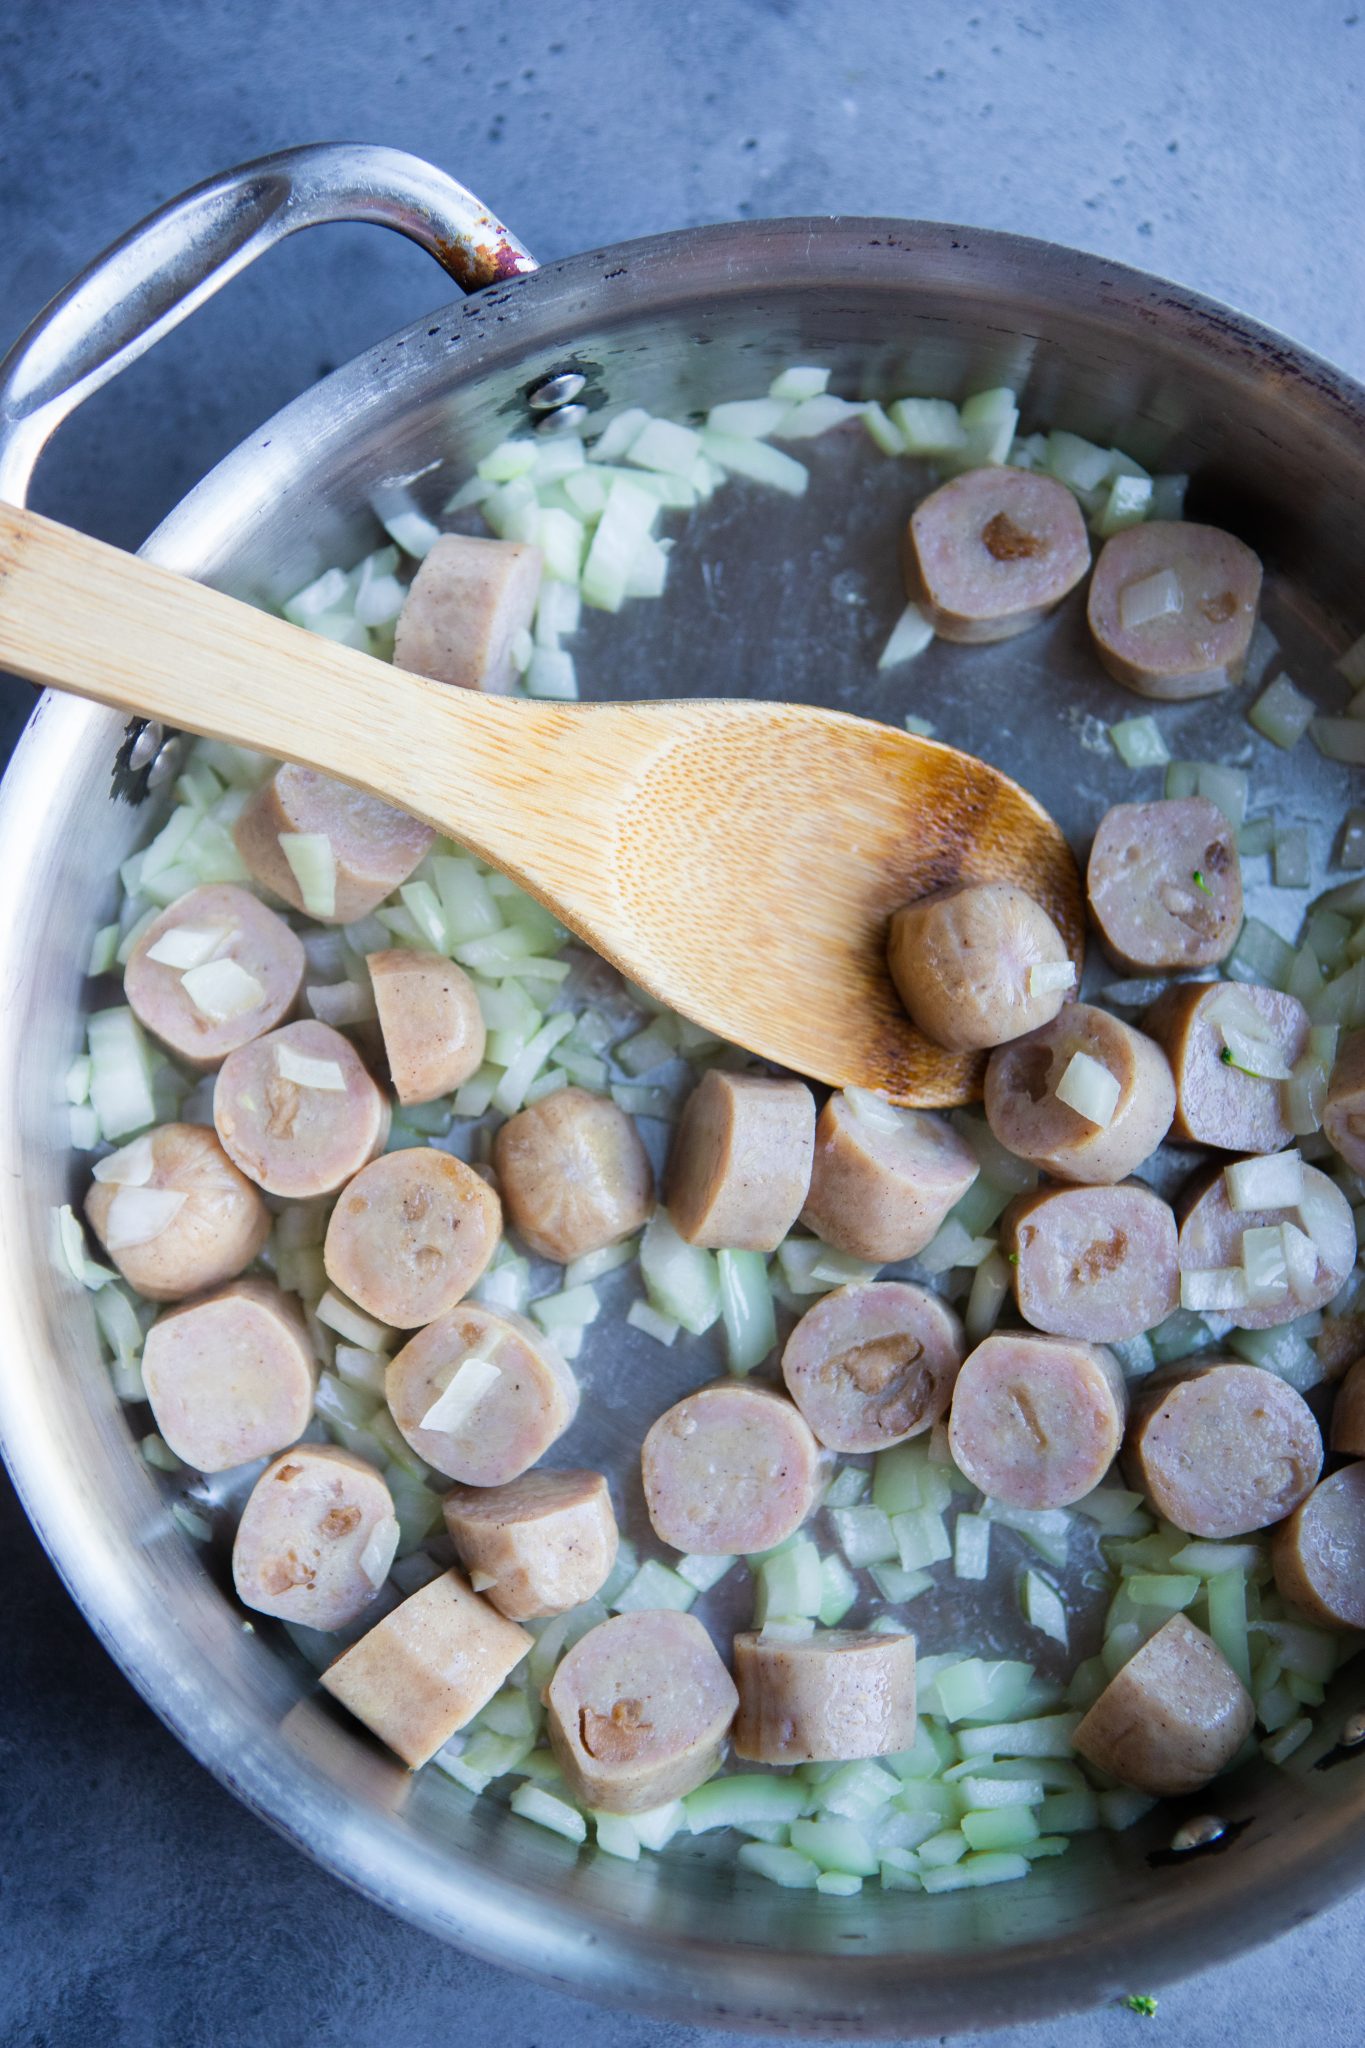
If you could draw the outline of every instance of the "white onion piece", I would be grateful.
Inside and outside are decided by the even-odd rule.
[[[169,928],[148,950],[146,959],[182,971],[195,968],[212,959],[226,941],[236,936],[235,932],[227,934],[221,928],[204,929],[182,926]]]
[[[371,1532],[358,1560],[358,1567],[362,1575],[375,1587],[382,1585],[388,1576],[400,1534],[399,1526],[395,1517],[390,1515],[382,1518]]]
[[[1225,1168],[1224,1175],[1229,1205],[1233,1210],[1248,1211],[1297,1207],[1302,1198],[1304,1185],[1302,1158],[1297,1150],[1234,1161]]]
[[[1244,1268],[1239,1266],[1188,1271],[1181,1274],[1181,1307],[1198,1312],[1237,1310],[1248,1306],[1247,1279]]]
[[[179,1190],[124,1185],[119,1187],[110,1206],[104,1238],[105,1248],[111,1252],[149,1242],[158,1236],[168,1227],[185,1203],[186,1194]]]
[[[1037,996],[1074,987],[1076,982],[1076,970],[1074,962],[1069,960],[1060,962],[1037,962],[1029,967],[1026,992],[1031,996]]]
[[[1242,1265],[1246,1278],[1246,1297],[1249,1306],[1257,1308],[1271,1305],[1284,1298],[1289,1286],[1288,1271],[1281,1226],[1250,1227],[1241,1234]]]
[[[1121,1090],[1120,1082],[1107,1068],[1083,1051],[1077,1051],[1069,1062],[1055,1089],[1056,1097],[1098,1128],[1107,1128],[1112,1121]]]
[[[143,1187],[151,1180],[154,1164],[151,1134],[145,1134],[95,1164],[92,1175],[96,1181],[131,1187]]]
[[[314,1058],[300,1054],[285,1042],[276,1048],[276,1065],[280,1077],[302,1087],[331,1092],[345,1092],[347,1083],[341,1067],[336,1061]]]
[[[461,1427],[500,1378],[500,1369],[481,1356],[471,1355],[462,1362],[438,1398],[421,1418],[421,1428],[453,1433]]]
[[[336,909],[336,864],[331,842],[324,833],[279,833],[278,843],[298,883],[305,912],[315,917],[332,918]]]
[[[898,1130],[902,1123],[901,1112],[880,1093],[853,1086],[844,1088],[844,1096],[856,1118],[869,1128],[890,1134]]]
[[[469,1572],[469,1580],[472,1590],[478,1593],[485,1593],[498,1583],[495,1575],[481,1569],[475,1568]]]
[[[1289,1287],[1297,1299],[1307,1301],[1316,1286],[1318,1263],[1317,1247],[1312,1239],[1294,1223],[1285,1223],[1281,1227]]]
[[[1279,1047],[1265,1037],[1248,1035],[1220,1018],[1218,1028],[1224,1047],[1224,1061],[1249,1077],[1270,1081],[1290,1080],[1292,1071]]]
[[[1119,595],[1119,617],[1121,627],[1126,633],[1161,617],[1180,613],[1183,609],[1183,591],[1174,570],[1163,569],[1126,586]]]
[[[259,980],[235,960],[225,958],[196,966],[183,974],[181,985],[196,1009],[214,1023],[228,1022],[257,1008],[265,999],[265,989]]]

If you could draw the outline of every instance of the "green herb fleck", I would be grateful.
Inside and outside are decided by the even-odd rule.
[[[1193,870],[1193,880],[1197,888],[1207,895],[1213,895],[1201,870]]]
[[[1118,2001],[1120,2005],[1143,2017],[1152,2018],[1156,2016],[1158,2005],[1157,1997],[1150,1994],[1130,1994]]]
[[[1011,1251],[1006,1254],[1007,1262],[1013,1266],[1017,1266],[1019,1262],[1019,1255],[1017,1251]]]

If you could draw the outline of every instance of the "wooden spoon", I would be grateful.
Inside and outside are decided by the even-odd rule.
[[[1080,968],[1084,925],[1077,867],[1059,827],[1032,797],[996,770],[947,746],[831,710],[742,699],[563,704],[477,695],[405,673],[28,512],[0,505],[0,668],[129,711],[316,767],[413,812],[508,874],[647,992],[718,1035],[810,1078],[883,1090],[895,1101],[941,1107],[979,1094],[983,1057],[945,1052],[911,1027],[884,969],[885,923],[898,905],[959,879],[1011,879],[1052,914]]]

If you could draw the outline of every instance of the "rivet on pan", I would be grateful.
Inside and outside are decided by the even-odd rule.
[[[155,789],[164,783],[179,770],[181,749],[178,739],[171,739],[160,748],[148,772],[147,785],[149,789]]]
[[[582,404],[572,403],[561,406],[552,412],[545,413],[536,422],[536,433],[544,435],[556,435],[576,430],[588,419],[588,408]]]
[[[547,411],[560,407],[577,398],[585,387],[586,379],[580,372],[568,371],[552,377],[529,393],[527,402],[532,409],[538,411]]]
[[[1365,1709],[1349,1717],[1342,1726],[1339,1737],[1340,1744],[1344,1747],[1356,1747],[1365,1741]]]
[[[1172,1852],[1183,1853],[1206,1847],[1221,1839],[1225,1832],[1225,1823],[1216,1816],[1207,1814],[1192,1818],[1177,1829],[1171,1840]]]
[[[145,724],[133,743],[129,755],[129,767],[135,771],[148,767],[156,756],[163,743],[163,729],[160,723],[152,721]]]

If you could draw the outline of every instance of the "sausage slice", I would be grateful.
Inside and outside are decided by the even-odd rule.
[[[1343,1040],[1333,1067],[1323,1110],[1323,1128],[1329,1140],[1347,1164],[1357,1173],[1365,1173],[1365,1029],[1350,1032]]]
[[[543,559],[539,548],[517,542],[447,533],[436,540],[416,571],[396,623],[394,665],[452,686],[506,694],[515,688],[517,677],[511,654],[515,636],[531,626],[540,585]]]
[[[396,1425],[419,1455],[453,1480],[480,1487],[502,1486],[530,1469],[568,1427],[577,1412],[580,1394],[574,1373],[528,1319],[466,1301],[418,1332],[394,1357],[386,1371],[386,1397]],[[481,1370],[472,1377],[482,1387],[476,1399],[462,1400],[459,1394],[430,1420],[431,1412],[469,1361],[496,1367],[496,1380]]]
[[[162,1315],[148,1332],[141,1361],[144,1383],[160,1434],[183,1463],[204,1472],[222,1471],[277,1452],[298,1440],[312,1415],[317,1365],[296,1303],[265,1279],[246,1279]]]
[[[1236,837],[1224,813],[1207,797],[1114,805],[1102,818],[1093,843],[1087,870],[1088,904],[1108,954],[1122,967],[1136,972],[1186,969],[1219,963],[1233,948],[1242,924],[1242,881]]]
[[[1197,1366],[1141,1390],[1125,1443],[1124,1468],[1134,1487],[1146,1493],[1159,1514],[1179,1529],[1201,1538],[1224,1539],[1267,1528],[1289,1515],[1312,1490],[1322,1469],[1323,1447],[1317,1423],[1303,1398],[1276,1375],[1248,1364],[1216,1362]]]
[[[1198,1176],[1180,1202],[1179,1258],[1182,1275],[1244,1267],[1243,1234],[1249,1230],[1272,1228],[1289,1222],[1311,1239],[1316,1261],[1301,1278],[1290,1273],[1283,1291],[1260,1305],[1238,1302],[1225,1310],[1238,1328],[1268,1329],[1325,1306],[1343,1287],[1356,1261],[1355,1227],[1351,1209],[1337,1186],[1315,1167],[1303,1165],[1303,1202],[1295,1209],[1237,1211],[1230,1206],[1223,1172]]]
[[[954,1050],[975,1050],[997,1046],[1050,1022],[1067,999],[1067,985],[1033,992],[1029,983],[1034,967],[1072,965],[1065,941],[1048,913],[1025,891],[1008,882],[960,883],[896,910],[890,922],[888,966],[901,1001],[918,1029],[935,1043]]]
[[[1093,1490],[1110,1467],[1120,1446],[1126,1409],[1126,1390],[1121,1371],[1111,1355],[1096,1345],[1050,1336],[995,1332],[969,1354],[957,1378],[950,1415],[949,1440],[954,1462],[991,1499],[1028,1510],[1064,1507]]]
[[[618,1533],[606,1479],[596,1471],[532,1471],[506,1484],[491,1488],[456,1487],[444,1499],[445,1528],[467,1568],[480,1577],[484,1594],[502,1612],[515,1620],[560,1613],[584,1603],[600,1590],[617,1559]]]
[[[907,594],[922,607],[939,636],[957,642],[980,643],[1008,638],[1035,625],[1082,579],[1090,565],[1090,548],[1083,520],[1071,491],[1050,477],[1000,466],[972,470],[935,489],[916,507],[907,527],[903,563]]]
[[[501,1235],[501,1206],[495,1192],[473,1168],[434,1147],[414,1147],[387,1154],[364,1167],[344,1188],[330,1216],[324,1244],[324,1264],[330,1282],[370,1314],[396,1328],[413,1328],[433,1321],[455,1306],[482,1275]]]
[[[407,1598],[322,1673],[321,1685],[415,1771],[428,1760],[491,1699],[533,1645],[534,1638],[478,1597],[458,1572],[451,1570]]]
[[[1137,1030],[1093,1006],[1077,1003],[1067,1005],[1051,1024],[992,1053],[986,1069],[984,1106],[992,1133],[1011,1151],[1067,1181],[1091,1184],[1122,1182],[1156,1149],[1168,1132],[1175,1107],[1175,1089],[1167,1059],[1160,1047]],[[1119,1086],[1108,1125],[1098,1125],[1059,1098],[1057,1091],[1078,1053],[1102,1066]]]
[[[828,1099],[816,1123],[813,1164],[801,1221],[829,1244],[852,1255],[884,1264],[914,1255],[929,1243],[950,1211],[976,1179],[980,1169],[975,1153],[944,1119],[928,1112],[859,1107],[862,1098],[836,1093]]]
[[[260,1476],[243,1510],[233,1547],[233,1576],[239,1599],[254,1610],[322,1631],[339,1629],[364,1612],[386,1580],[400,1535],[389,1489],[374,1467],[348,1452],[329,1445],[300,1444],[271,1463]]]
[[[177,1056],[205,1070],[217,1066],[228,1054],[284,1021],[296,1000],[305,964],[304,946],[287,924],[249,891],[230,883],[197,887],[181,897],[152,922],[132,950],[124,974],[125,995],[139,1021]],[[239,990],[203,991],[198,969],[228,960],[242,971]]]
[[[735,1685],[701,1624],[687,1613],[644,1611],[616,1616],[587,1632],[559,1663],[546,1692],[549,1741],[573,1796],[592,1809],[620,1813],[643,1812],[694,1790],[717,1770],[738,1700]]]
[[[472,979],[458,965],[440,956],[404,947],[366,955],[387,1062],[398,1102],[404,1105],[428,1103],[452,1091],[476,1071],[483,1059],[487,1033]]]
[[[1044,1188],[1016,1199],[1005,1212],[1000,1225],[1000,1248],[1010,1262],[1013,1290],[1020,1314],[1034,1329],[1100,1344],[1133,1337],[1155,1326],[1180,1305],[1176,1220],[1169,1205],[1141,1183],[1127,1182],[1114,1186]]]
[[[1091,580],[1087,614],[1095,649],[1104,667],[1116,680],[1148,698],[1171,701],[1210,695],[1240,681],[1257,614],[1262,574],[1260,561],[1249,548],[1222,530],[1185,521],[1149,521],[1114,534],[1102,548]]]
[[[1327,1476],[1271,1537],[1271,1556],[1276,1585],[1283,1598],[1314,1620],[1328,1626],[1354,1630],[1365,1629],[1365,1462],[1352,1463]]]
[[[213,1133],[199,1126],[175,1123],[160,1125],[134,1144],[145,1148],[146,1178],[129,1187],[113,1181],[94,1181],[84,1206],[93,1231],[121,1273],[138,1292],[154,1301],[176,1300],[233,1278],[256,1258],[270,1234],[271,1217],[256,1188],[229,1158]],[[145,1205],[127,1200],[145,1189],[183,1198],[163,1221],[140,1216]]]
[[[1331,1450],[1353,1457],[1365,1456],[1365,1357],[1358,1357],[1348,1368],[1337,1389],[1332,1412],[1329,1437]]]
[[[1252,984],[1192,983],[1170,987],[1144,1015],[1144,1028],[1167,1052],[1176,1086],[1176,1111],[1170,1134],[1173,1141],[1198,1143],[1224,1150],[1253,1153],[1277,1151],[1291,1142],[1293,1134],[1285,1116],[1281,1084],[1229,1063],[1220,1018],[1235,1029],[1253,1022],[1277,1060],[1265,1062],[1293,1067],[1307,1047],[1310,1021],[1302,1004],[1294,997]]]
[[[392,806],[310,768],[284,762],[245,806],[233,830],[237,850],[254,878],[298,911],[306,909],[300,884],[280,844],[280,834],[320,835],[329,841],[335,867],[335,905],[331,915],[319,917],[323,923],[351,923],[369,914],[412,874],[436,840],[432,829]]]
[[[1156,1631],[1112,1679],[1076,1728],[1073,1745],[1090,1764],[1155,1797],[1176,1796],[1199,1789],[1229,1764],[1251,1732],[1255,1713],[1249,1694],[1212,1639],[1178,1613]]]
[[[709,1070],[687,1101],[671,1148],[664,1199],[679,1233],[692,1244],[709,1247],[773,1252],[794,1224],[809,1188],[815,1131],[814,1098],[805,1083]]]
[[[863,1759],[896,1753],[913,1747],[916,1737],[916,1646],[914,1638],[831,1628],[800,1642],[765,1641],[761,1633],[741,1633],[734,1638],[734,1667],[740,1704],[733,1731],[734,1754],[746,1760],[772,1765]]]
[[[642,1478],[650,1520],[659,1539],[684,1552],[717,1555],[765,1552],[794,1534],[818,1504],[829,1465],[806,1421],[787,1397],[748,1382],[726,1381],[697,1390],[661,1415],[650,1428],[642,1447]]]
[[[616,1242],[642,1227],[653,1209],[653,1172],[633,1120],[609,1099],[576,1087],[565,1087],[518,1112],[499,1128],[494,1143],[494,1163],[510,1226],[536,1253],[563,1263]]]
[[[960,1320],[941,1298],[911,1283],[873,1282],[845,1286],[823,1297],[796,1323],[782,1356],[782,1375],[788,1390],[819,1442],[834,1451],[873,1452],[927,1431],[946,1409],[965,1348]]]
[[[306,1200],[338,1190],[384,1147],[390,1124],[389,1104],[348,1040],[328,1025],[305,1019],[272,1032],[231,1054],[220,1069],[214,1089],[214,1122],[221,1144],[237,1166],[269,1194]]]

